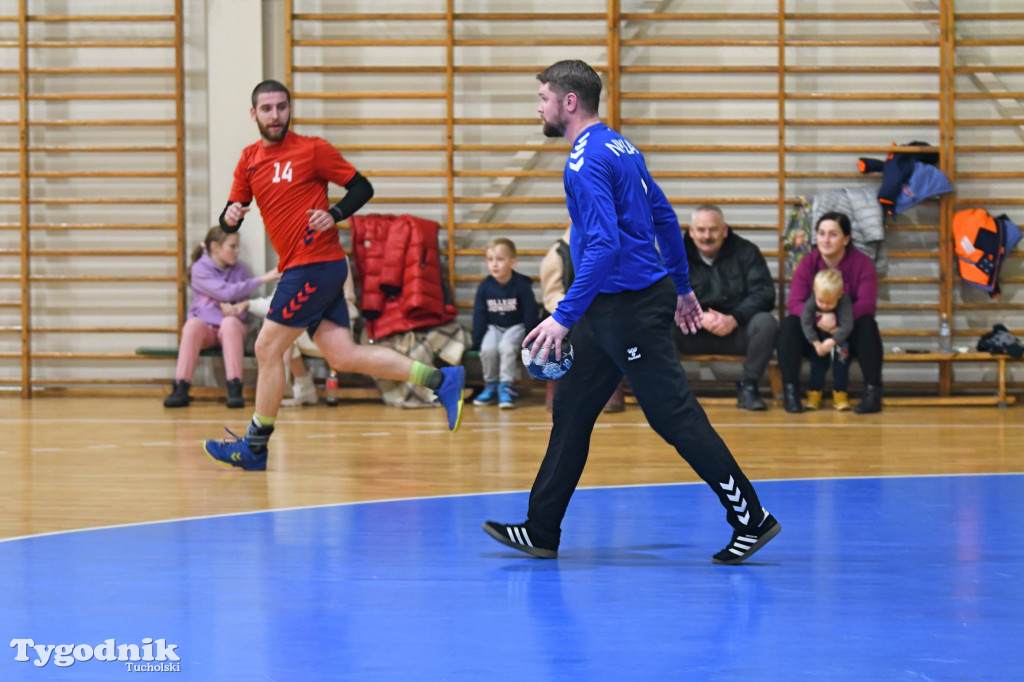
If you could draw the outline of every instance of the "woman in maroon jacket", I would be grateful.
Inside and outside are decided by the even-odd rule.
[[[803,411],[798,383],[802,356],[811,357],[813,349],[802,333],[800,318],[805,303],[813,294],[812,281],[818,271],[830,268],[838,269],[843,275],[845,294],[851,299],[854,316],[854,328],[849,338],[851,356],[857,357],[865,382],[864,396],[854,411],[861,414],[881,411],[882,384],[881,380],[882,342],[875,316],[878,288],[877,274],[871,259],[850,245],[851,225],[849,217],[840,212],[830,212],[821,216],[815,229],[817,248],[803,258],[796,269],[791,283],[786,316],[781,322],[777,351],[778,361],[784,384],[784,405],[787,412],[798,413]],[[831,332],[837,324],[834,314],[825,313],[817,321],[817,326],[825,332]]]

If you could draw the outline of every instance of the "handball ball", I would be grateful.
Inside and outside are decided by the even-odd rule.
[[[570,343],[564,341],[561,347],[561,358],[557,361],[553,360],[555,352],[553,347],[549,351],[548,360],[543,363],[538,363],[538,357],[531,358],[531,351],[533,342],[522,350],[522,361],[529,374],[539,380],[555,380],[560,378],[572,367],[573,359],[573,350]]]

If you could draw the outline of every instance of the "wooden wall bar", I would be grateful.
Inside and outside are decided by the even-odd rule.
[[[1024,116],[999,110],[1023,92],[1021,54],[1024,12],[979,11],[977,3],[936,0],[933,12],[921,3],[809,12],[792,0],[778,0],[772,11],[747,11],[728,4],[648,2],[624,10],[619,0],[577,3],[570,13],[526,5],[506,12],[500,3],[476,3],[471,14],[453,0],[422,3],[423,14],[318,13],[316,1],[291,0],[292,74],[299,97],[297,122],[335,142],[347,154],[355,154],[382,191],[374,201],[377,212],[416,212],[444,223],[448,237],[449,283],[462,310],[471,308],[473,290],[485,273],[480,263],[484,245],[496,235],[511,236],[521,248],[520,269],[535,276],[540,258],[565,227],[560,178],[566,143],[540,138],[532,101],[535,74],[558,58],[581,57],[603,73],[607,85],[603,116],[638,144],[684,223],[695,203],[721,203],[734,229],[757,242],[771,262],[780,287],[780,311],[788,282],[782,236],[791,208],[820,189],[880,183],[856,171],[858,156],[884,158],[891,150],[916,151],[906,143],[920,139],[941,155],[940,167],[954,182],[957,192],[896,217],[887,227],[888,270],[883,272],[879,317],[887,347],[935,347],[941,314],[953,320],[957,345],[970,344],[1005,313],[1017,335],[1023,333],[1020,271],[1008,266],[999,303],[981,300],[958,282],[949,229],[955,209],[980,203],[996,213],[1024,204],[1024,176],[1019,163],[995,170],[958,164],[958,155],[1002,154],[1020,161],[1021,144],[990,144],[995,135],[970,135],[970,129],[1024,129]],[[445,46],[428,58],[372,62],[372,46],[396,48],[391,54],[412,57],[412,50]],[[422,179],[431,191],[390,193],[390,179]],[[399,85],[413,77],[428,83],[432,73],[447,74],[434,90],[410,91]],[[944,395],[952,391],[953,363],[942,362],[934,379]],[[406,116],[388,116],[372,101],[406,99]],[[306,74],[336,73],[330,87],[304,87]],[[389,126],[388,144],[365,144],[364,132]],[[376,76],[373,93],[346,84],[344,77]],[[1002,192],[972,193],[984,181],[998,182]],[[447,111],[436,111],[423,100],[442,99]],[[330,115],[338,101],[349,103],[345,115]],[[314,101],[319,117],[302,113]],[[990,90],[1000,77],[1012,86]],[[326,51],[302,52],[309,45]]]
[[[2,52],[0,99],[17,99],[17,117],[0,121],[18,128],[17,146],[2,144],[3,151],[16,150],[17,162],[6,160],[0,174],[17,180],[17,192],[0,191],[0,203],[17,205],[17,220],[0,220],[0,281],[18,284],[0,293],[0,344],[13,334],[20,335],[19,372],[6,364],[0,385],[16,385],[24,398],[43,385],[154,383],[132,351],[132,337],[177,331],[184,318],[184,300],[178,279],[184,257],[184,114],[182,1],[170,0],[121,3],[125,13],[91,13],[87,2],[53,12],[55,5],[18,0],[18,16],[0,17],[0,23],[17,22],[17,58]],[[154,321],[152,298],[170,303],[178,321],[173,326]],[[108,359],[133,361],[142,371],[113,380]],[[16,247],[5,235],[16,231],[20,237]],[[7,343],[0,357],[13,359]],[[17,305],[19,320],[6,315]]]
[[[792,208],[825,188],[877,186],[881,179],[858,174],[855,161],[862,156],[881,159],[915,139],[927,142],[956,186],[956,193],[924,204],[887,224],[888,269],[883,272],[879,317],[887,352],[894,346],[935,349],[940,314],[951,316],[955,345],[969,345],[998,321],[1024,336],[1024,269],[1016,257],[1006,261],[999,300],[961,284],[954,265],[950,226],[954,210],[979,205],[1024,223],[1024,14],[1010,2],[967,0],[897,3],[867,0],[854,8],[786,0],[757,5],[706,0],[582,0],[550,12],[543,1],[422,0],[393,11],[387,3],[287,0],[284,24],[266,28],[285,35],[284,71],[295,97],[295,130],[331,139],[376,185],[373,212],[410,212],[442,223],[449,285],[468,325],[474,289],[484,275],[483,248],[496,235],[512,237],[520,249],[519,270],[536,277],[541,257],[567,225],[561,176],[568,144],[541,137],[536,113],[535,74],[557,59],[582,57],[602,73],[607,85],[601,116],[637,143],[684,224],[696,203],[719,202],[733,228],[762,247],[778,280],[781,311],[788,280],[782,235]],[[26,396],[41,386],[154,384],[149,367],[132,353],[148,334],[164,341],[184,320],[186,295],[179,278],[190,244],[186,243],[184,30],[182,0],[123,0],[117,13],[89,14],[89,4],[69,6],[19,0],[0,19],[0,382]],[[933,384],[943,393],[986,381],[978,373],[956,377],[951,362],[905,370],[887,366],[886,383]],[[1024,388],[1024,376],[1014,369],[1010,389]]]

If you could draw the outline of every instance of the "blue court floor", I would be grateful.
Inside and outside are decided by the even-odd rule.
[[[0,542],[0,628],[11,646],[0,658],[0,680],[117,680],[173,674],[189,680],[1020,680],[1018,652],[1024,628],[1024,474],[780,481],[757,484],[762,501],[784,526],[781,534],[744,566],[713,566],[709,557],[728,542],[730,531],[715,497],[701,484],[579,490],[565,521],[559,560],[532,560],[494,542],[479,529],[483,520],[521,521],[527,493],[419,499],[277,511],[64,533]],[[166,663],[97,660],[123,645],[173,648]],[[59,648],[42,667],[34,645],[68,645],[58,666]]]

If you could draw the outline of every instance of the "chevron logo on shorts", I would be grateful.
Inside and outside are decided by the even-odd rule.
[[[281,314],[285,319],[291,319],[299,310],[304,302],[309,301],[310,295],[317,290],[317,287],[313,286],[308,282],[306,282],[302,291],[298,292],[292,300],[282,309]]]
[[[744,525],[748,525],[750,518],[750,514],[747,506],[747,502],[742,496],[742,494],[732,475],[726,483],[719,483],[720,487],[724,490],[729,501],[733,503],[732,508],[736,513],[738,520]]]

